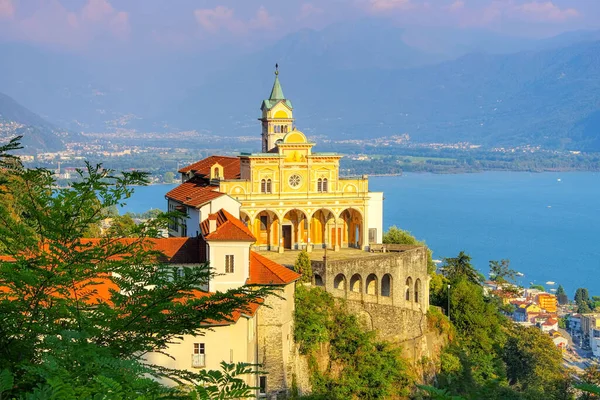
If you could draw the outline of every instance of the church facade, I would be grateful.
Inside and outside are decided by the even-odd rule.
[[[178,209],[188,214],[188,221],[184,231],[175,227],[169,233],[173,236],[195,236],[199,230],[197,225],[202,221],[202,208],[212,200],[221,196],[224,203],[233,198],[241,204],[240,217],[257,239],[255,249],[278,251],[320,248],[329,248],[336,251],[347,246],[367,250],[370,243],[382,243],[383,215],[383,192],[369,192],[368,176],[352,177],[340,177],[340,155],[335,153],[322,153],[313,151],[314,144],[294,125],[292,102],[284,97],[277,70],[274,84],[269,97],[261,103],[262,147],[261,152],[245,154],[235,157],[212,156],[180,169],[182,184],[167,194],[170,210]]]

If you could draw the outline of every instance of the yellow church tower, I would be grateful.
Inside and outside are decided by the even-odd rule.
[[[279,79],[278,63],[276,64],[275,75],[275,79],[269,99],[263,100],[261,107],[262,115],[259,119],[262,123],[262,151],[266,153],[274,150],[277,142],[282,140],[285,134],[292,131],[294,119],[293,116],[293,109],[291,101],[286,99],[283,93]]]

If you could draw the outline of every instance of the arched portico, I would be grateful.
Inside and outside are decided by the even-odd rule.
[[[282,219],[282,245],[284,249],[289,249],[300,250],[305,249],[309,239],[308,230],[308,218],[305,212],[299,209],[291,209],[285,213]]]
[[[326,208],[322,208],[317,210],[312,214],[310,222],[312,244],[317,248],[324,248],[326,247],[335,249],[335,245],[332,241],[331,234],[331,230],[335,229],[336,221],[336,214],[331,210]]]
[[[340,213],[340,219],[342,223],[342,227],[341,232],[342,236],[341,247],[353,247],[361,249],[367,244],[364,242],[365,222],[363,214],[358,210],[354,208],[347,208]]]
[[[279,246],[279,232],[281,224],[279,217],[276,212],[269,210],[262,210],[256,214],[255,219],[250,219],[251,223],[251,230],[257,239],[255,246],[260,249],[269,250],[276,250]]]

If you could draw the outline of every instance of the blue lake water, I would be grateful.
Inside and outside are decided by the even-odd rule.
[[[543,285],[548,289],[558,286],[546,285],[547,280],[564,286],[570,298],[577,287],[587,287],[592,294],[600,295],[600,173],[552,173],[488,172],[477,174],[441,175],[427,174],[408,174],[398,177],[370,177],[370,190],[385,192],[384,211],[384,228],[394,225],[410,231],[418,238],[424,240],[434,252],[434,259],[454,256],[463,249],[473,257],[473,264],[487,275],[489,260],[510,258],[512,268],[525,274],[521,283],[528,286],[530,282]],[[164,194],[174,185],[157,185],[138,188],[123,211],[142,212],[152,208],[166,209]]]

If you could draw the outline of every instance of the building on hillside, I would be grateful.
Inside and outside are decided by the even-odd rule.
[[[542,309],[549,313],[556,313],[557,311],[557,301],[556,296],[551,294],[545,293],[541,293],[537,295],[537,302]]]
[[[293,336],[293,325],[295,282],[300,278],[299,274],[252,251],[250,246],[257,240],[241,221],[225,209],[221,209],[215,213],[208,214],[199,227],[200,231],[198,238],[185,238],[199,243],[194,262],[198,264],[209,262],[215,273],[209,284],[208,292],[224,291],[246,285],[255,286],[273,286],[278,288],[277,295],[269,296],[259,305],[251,305],[249,309],[235,313],[228,321],[212,321],[204,326],[208,329],[201,336],[184,335],[180,342],[171,344],[163,353],[152,353],[147,356],[147,361],[161,366],[192,371],[202,368],[217,370],[222,361],[261,364],[261,370],[268,373],[258,377],[258,382],[247,382],[260,388],[259,395],[274,395],[287,391],[291,386],[292,376],[298,374],[294,365],[296,348]],[[235,212],[239,207],[234,205],[231,211]],[[204,292],[198,296],[205,296],[210,293]],[[214,206],[206,204],[208,210]]]
[[[575,313],[577,314],[573,314],[568,317],[568,324],[569,330],[573,333],[581,333],[581,327],[582,329],[581,322],[581,314]]]
[[[589,344],[594,356],[600,357],[600,313],[589,313],[587,314],[581,314],[581,318],[582,336],[584,341]]]
[[[383,225],[383,192],[369,192],[368,177],[340,177],[339,163],[341,156],[335,153],[319,153],[313,151],[314,144],[294,126],[292,102],[284,97],[277,70],[274,84],[269,97],[261,103],[262,151],[235,157],[212,156],[180,169],[182,184],[166,194],[169,210],[180,210],[189,216],[186,226],[177,227],[173,224],[170,234],[174,236],[194,236],[198,234],[200,225],[207,213],[216,212],[206,208],[214,198],[225,204],[235,199],[241,203],[241,218],[256,238],[255,248],[282,252],[286,249],[298,249],[329,248],[335,251],[345,247],[368,249],[370,243],[382,243]]]

